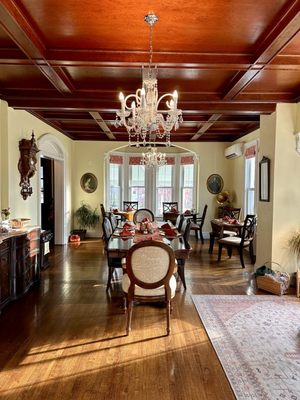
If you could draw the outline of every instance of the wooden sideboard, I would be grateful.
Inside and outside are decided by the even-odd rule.
[[[22,296],[28,291],[30,287],[39,282],[40,278],[40,227],[31,227],[33,228],[24,229],[5,234],[0,234],[0,310],[10,302]]]

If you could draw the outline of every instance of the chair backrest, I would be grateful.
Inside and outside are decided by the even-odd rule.
[[[242,237],[241,244],[242,246],[246,240],[251,242],[253,240],[256,228],[256,222],[257,220],[256,215],[252,215],[248,214],[245,219],[244,224],[242,230],[241,239]]]
[[[163,207],[163,213],[172,213],[174,209],[175,210],[178,212],[178,202],[164,202],[162,203]]]
[[[211,223],[212,233],[215,238],[220,238],[221,233],[222,229],[222,225],[212,220]]]
[[[118,225],[118,221],[116,215],[113,213],[109,213],[109,219],[111,223],[112,230],[114,231]]]
[[[109,240],[113,232],[112,226],[110,221],[108,217],[105,216],[103,220],[102,226],[103,232],[103,237],[105,242],[108,243]]]
[[[201,226],[199,227],[202,227],[205,221],[205,219],[207,211],[208,206],[207,203],[204,207],[202,215],[200,221],[199,225]]]
[[[179,214],[177,217],[176,221],[175,226],[178,232],[181,232],[182,228],[182,225],[184,220],[184,216],[183,214]]]
[[[155,221],[154,220],[154,215],[152,211],[144,208],[145,209],[139,209],[134,213],[133,218],[134,223],[141,222],[146,218],[151,222]]]
[[[107,213],[106,213],[104,205],[101,203],[100,205],[100,209],[103,220],[106,215],[107,217]]]
[[[129,208],[135,211],[138,210],[138,201],[123,201],[123,210],[125,211],[129,210],[127,209]]]
[[[135,285],[145,289],[154,289],[164,285],[166,290],[167,298],[171,298],[171,291],[169,282],[174,271],[175,261],[175,256],[171,247],[163,242],[154,241],[150,240],[137,243],[130,248],[126,257],[126,271],[130,280],[130,286],[128,291],[128,295],[133,295],[134,291]]]
[[[190,248],[189,239],[191,227],[191,222],[192,222],[190,218],[184,218],[182,225],[182,229],[181,230],[184,241],[187,248]]]
[[[226,216],[239,220],[240,216],[241,208],[226,207],[226,205],[223,209],[223,217]]]

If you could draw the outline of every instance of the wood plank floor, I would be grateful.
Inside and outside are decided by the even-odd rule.
[[[51,267],[43,272],[40,286],[32,290],[24,297],[5,308],[0,316],[0,399],[17,400],[96,399],[197,400],[233,400],[234,396],[224,373],[205,332],[191,299],[191,294],[253,294],[251,275],[253,268],[246,256],[246,269],[241,269],[237,254],[229,262],[224,252],[223,261],[215,263],[217,246],[213,255],[208,255],[208,241],[203,245],[192,238],[192,254],[186,265],[187,290],[179,283],[173,306],[171,325],[172,331],[169,337],[165,336],[165,308],[157,305],[138,305],[134,308],[131,335],[125,337],[125,317],[120,286],[117,281],[110,296],[106,294],[107,265],[101,240],[90,240],[83,243],[77,248],[70,246],[57,246],[50,260]]]

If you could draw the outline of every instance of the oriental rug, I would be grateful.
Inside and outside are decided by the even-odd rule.
[[[295,297],[259,296],[205,295],[193,295],[192,297],[196,308],[218,357],[226,374],[237,400],[300,400],[300,300]]]

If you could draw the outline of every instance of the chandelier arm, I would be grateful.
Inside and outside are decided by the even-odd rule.
[[[137,105],[141,104],[140,103],[140,98],[136,95],[138,94],[130,94],[126,96],[124,100],[125,106],[126,109],[128,110],[132,110],[132,107],[130,107],[127,105],[128,99],[133,98],[136,100]]]
[[[157,111],[159,111],[158,109],[159,105],[163,98],[164,99],[166,97],[170,96],[172,98],[169,100],[173,100],[174,102],[174,97],[172,93],[167,93],[163,95],[158,99],[157,104]],[[172,107],[168,106],[169,109],[172,109],[170,108]]]

